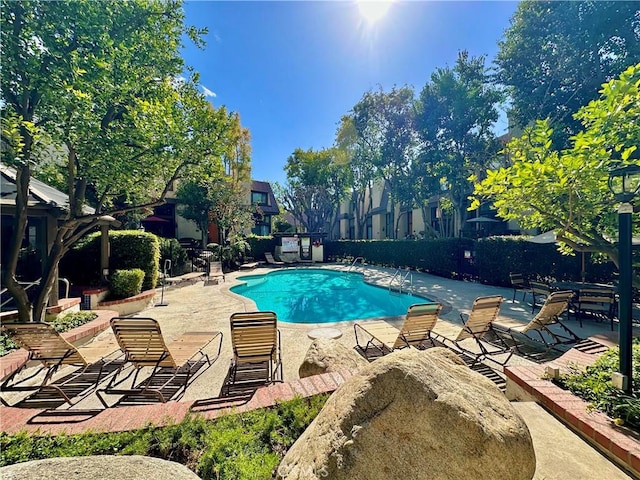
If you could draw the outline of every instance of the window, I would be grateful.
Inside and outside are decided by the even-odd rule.
[[[366,220],[366,239],[371,239],[373,238],[372,233],[372,220],[373,220],[372,216],[368,216]]]
[[[355,219],[353,216],[349,218],[348,225],[348,239],[352,239],[351,240],[355,239]]]
[[[407,214],[407,237],[412,238],[413,238],[413,211],[408,211]]]
[[[386,238],[394,238],[394,216],[392,212],[388,212],[387,214],[386,212],[385,222],[385,226]]]
[[[255,220],[255,226],[251,230],[252,233],[257,235],[264,236],[271,234],[271,215],[264,215],[260,217],[254,216]]]
[[[266,192],[260,192],[252,191],[251,194],[251,204],[267,205],[268,203],[268,197]]]

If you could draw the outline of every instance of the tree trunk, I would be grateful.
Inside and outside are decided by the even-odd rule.
[[[28,165],[16,168],[16,208],[10,249],[4,281],[5,286],[16,302],[20,322],[26,322],[31,321],[32,317],[31,303],[24,287],[19,284],[16,274],[18,261],[23,239],[26,231],[28,219],[27,214],[27,207],[30,177],[30,169]],[[27,144],[31,144],[31,136],[25,136],[25,145],[22,150],[27,152]]]

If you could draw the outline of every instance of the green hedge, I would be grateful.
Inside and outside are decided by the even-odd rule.
[[[139,268],[145,273],[142,289],[147,290],[155,288],[158,277],[160,255],[158,238],[152,233],[135,230],[125,231],[109,231],[110,247],[110,272],[117,270]],[[100,284],[100,232],[96,232],[89,235],[72,247],[60,264],[60,276],[67,278],[75,285],[91,286]]]
[[[181,246],[178,240],[174,238],[166,238],[158,237],[160,252],[160,261],[159,268],[162,270],[165,260],[171,260],[171,275],[175,276],[182,275],[187,269],[189,259],[188,257],[187,250]]]
[[[449,278],[468,278],[484,283],[499,286],[510,286],[509,272],[518,272],[532,279],[581,280],[581,254],[569,255],[562,255],[554,244],[535,244],[527,241],[521,237],[492,237],[485,239],[475,240],[467,239],[399,240],[324,241],[325,258],[330,261],[362,257],[370,263],[394,268],[407,267]],[[595,263],[591,261],[590,254],[585,254],[586,280],[592,282],[610,282],[614,280],[615,266],[610,262]]]
[[[145,275],[144,271],[137,269],[129,269],[115,270],[110,276],[110,282],[111,292],[114,298],[126,298],[134,296],[140,293]]]
[[[264,260],[265,256],[264,257],[265,252],[269,252],[274,253],[276,244],[276,239],[271,236],[263,236],[249,235],[246,240],[249,244],[250,248],[248,255],[252,257],[257,261]]]

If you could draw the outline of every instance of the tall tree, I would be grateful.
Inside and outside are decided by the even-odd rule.
[[[601,84],[611,79],[629,65],[637,62],[640,57],[640,3],[632,1],[551,1],[525,0],[519,3],[518,8],[499,46],[500,50],[495,61],[499,68],[496,80],[499,84],[506,86],[513,103],[512,117],[522,128],[537,119],[549,118],[554,134],[555,147],[561,148],[566,147],[568,138],[580,129],[580,123],[571,116],[578,108],[597,98],[597,93]]]
[[[555,231],[558,239],[565,250],[601,252],[618,266],[617,229],[613,194],[607,188],[610,168],[638,163],[638,146],[640,139],[640,63],[625,70],[619,77],[603,85],[600,98],[581,108],[574,117],[584,126],[572,140],[570,149],[557,150],[551,145],[552,131],[548,120],[540,120],[526,130],[524,135],[511,141],[507,147],[512,162],[511,166],[489,171],[487,178],[476,185],[475,193],[478,197],[492,200],[501,218],[517,220],[523,227]],[[634,236],[640,235],[640,201],[636,198],[633,216]],[[640,271],[636,265],[634,284],[640,286]]]
[[[57,264],[72,244],[97,225],[99,217],[161,204],[173,181],[189,172],[190,166],[207,169],[207,165],[220,165],[228,124],[226,111],[213,109],[196,88],[197,75],[185,80],[180,78],[185,67],[178,51],[184,37],[199,42],[199,32],[185,25],[180,1],[95,2],[88,0],[53,2],[35,0],[19,2],[3,0],[1,4],[0,43],[3,67],[0,71],[2,109],[3,163],[16,168],[16,211],[9,261],[4,272],[4,283],[16,301],[21,321],[42,318],[57,276]],[[26,230],[29,183],[33,172],[46,162],[56,163],[63,169],[70,208],[59,227],[45,263],[36,301],[32,304],[15,276],[21,242]],[[90,214],[81,207],[91,199],[95,212]],[[62,146],[60,156],[54,147]]]
[[[497,105],[502,97],[498,90],[490,84],[483,57],[471,57],[464,50],[459,55],[453,68],[439,68],[431,75],[431,79],[422,90],[417,105],[417,129],[422,142],[422,149],[419,161],[426,176],[434,176],[440,181],[428,183],[428,188],[436,185],[445,189],[439,193],[444,193],[452,205],[455,215],[455,224],[461,228],[467,218],[468,197],[473,193],[473,185],[468,179],[471,174],[482,175],[484,171],[495,158],[495,154],[498,150],[498,142],[492,130],[492,126],[498,118]]]
[[[377,173],[372,162],[373,155],[366,140],[358,135],[356,131],[352,114],[342,117],[336,136],[336,147],[338,151],[337,162],[347,167],[347,188],[351,191],[349,196],[352,203],[354,222],[354,239],[364,239],[366,219],[373,207],[371,192]]]
[[[417,154],[417,138],[414,126],[414,93],[411,87],[405,86],[400,88],[393,88],[387,93],[380,90],[376,92],[367,92],[353,108],[353,122],[358,137],[366,147],[369,154],[368,159],[386,184],[391,197],[390,212],[396,223],[394,230],[389,237],[396,238],[399,217],[395,215],[396,202],[402,206],[408,206],[412,204],[411,188],[408,173]]]
[[[336,162],[336,149],[324,149],[319,151],[296,149],[287,161],[285,168],[287,176],[287,185],[282,193],[283,205],[308,232],[320,232],[325,231],[327,223],[332,231],[337,218],[335,214],[340,203],[344,197],[346,185],[346,169],[344,165]]]

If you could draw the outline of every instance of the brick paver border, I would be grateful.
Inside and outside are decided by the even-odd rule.
[[[590,410],[587,402],[560,387],[551,381],[544,378],[547,366],[557,367],[565,371],[570,363],[584,366],[590,365],[599,357],[572,349],[556,360],[547,364],[539,364],[531,366],[517,366],[505,367],[504,372],[507,378],[507,382],[513,382],[543,406],[558,419],[617,464],[640,478],[640,436],[627,428],[615,425],[609,417],[601,412]]]

